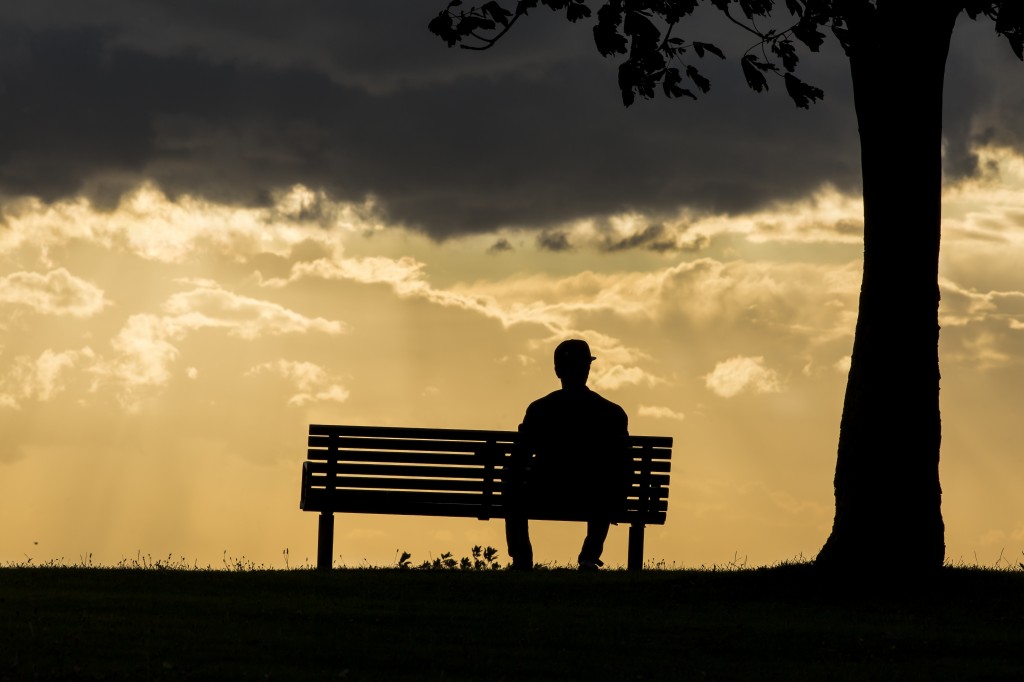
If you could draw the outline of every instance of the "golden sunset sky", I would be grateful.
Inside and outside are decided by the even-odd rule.
[[[675,438],[668,523],[647,529],[646,560],[682,567],[739,562],[758,565],[815,555],[829,533],[833,512],[832,475],[859,288],[862,225],[856,135],[845,65],[837,49],[807,58],[807,78],[826,89],[826,100],[809,111],[795,111],[780,85],[766,97],[748,93],[735,64],[709,65],[716,89],[701,102],[641,102],[624,111],[617,97],[613,64],[596,57],[588,33],[546,13],[485,56],[447,49],[424,29],[434,4],[374,3],[355,8],[253,3],[241,20],[220,0],[202,9],[110,0],[86,11],[70,0],[1,10],[0,113],[9,133],[0,147],[0,563],[178,557],[217,567],[225,555],[277,567],[315,561],[316,516],[299,511],[299,477],[308,423],[515,429],[529,401],[557,388],[550,353],[563,338],[585,338],[597,356],[589,385],[627,410],[631,433]],[[1024,560],[1024,461],[1020,451],[1024,353],[1024,69],[988,24],[958,26],[948,71],[941,269],[942,483],[948,561],[984,564]],[[459,519],[338,515],[335,565],[388,565],[402,549],[420,560],[480,544],[505,548],[502,523]],[[585,529],[577,524],[537,523],[533,533],[537,561],[571,564]],[[624,565],[626,530],[613,528],[604,559]]]

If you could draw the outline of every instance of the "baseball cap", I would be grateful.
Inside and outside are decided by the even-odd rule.
[[[591,362],[597,358],[591,354],[589,346],[585,341],[578,339],[570,339],[562,342],[557,346],[554,352],[554,360],[557,365],[563,362]]]

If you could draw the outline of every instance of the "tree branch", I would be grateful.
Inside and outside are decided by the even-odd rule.
[[[492,38],[488,38],[481,36],[474,32],[469,35],[485,44],[481,46],[477,46],[460,43],[460,48],[463,49],[477,51],[484,51],[491,48],[496,43],[508,32],[519,18],[525,14],[521,7],[521,4],[517,4],[516,11],[512,18],[503,28],[503,29]],[[449,12],[454,17],[455,15]]]
[[[727,7],[721,10],[730,21],[738,26],[762,39],[763,43],[764,36],[760,32],[753,28],[734,18]]]

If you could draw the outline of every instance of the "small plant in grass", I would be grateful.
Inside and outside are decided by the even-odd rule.
[[[150,554],[143,555],[139,550],[134,559],[122,557],[114,567],[119,569],[168,570],[180,571],[189,570],[212,570],[210,566],[200,567],[197,562],[189,563],[187,559],[183,556],[176,558],[170,552],[166,558],[155,558]]]
[[[425,561],[419,568],[424,568],[438,570],[450,570],[455,569],[458,563],[453,557],[452,552],[446,552],[436,558],[431,562]]]
[[[222,561],[226,570],[238,572],[266,570],[270,570],[272,568],[263,564],[258,564],[244,556],[240,557],[231,557],[227,555],[227,550],[224,550]]]
[[[474,562],[473,567],[477,570],[481,570],[488,569],[493,570],[499,568],[497,560],[498,552],[496,548],[489,546],[482,548],[479,546],[473,546],[472,553]]]
[[[495,570],[499,568],[498,557],[498,549],[489,546],[483,547],[478,545],[471,548],[471,556],[464,556],[460,559],[456,559],[452,552],[446,552],[431,560],[426,560],[414,568],[422,570]],[[398,555],[396,562],[397,568],[404,570],[413,568],[411,552],[403,551]]]

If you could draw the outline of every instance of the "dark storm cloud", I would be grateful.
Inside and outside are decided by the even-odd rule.
[[[640,231],[626,237],[618,238],[606,238],[601,245],[602,250],[612,252],[640,248],[662,252],[676,249],[675,239],[666,234],[665,226],[661,224],[652,224]]]
[[[487,249],[487,253],[496,254],[505,252],[514,251],[515,249],[507,238],[502,237],[498,239]]]
[[[972,148],[980,144],[1001,144],[1024,150],[1024,65],[1014,55],[1007,41],[994,33],[992,22],[984,20],[972,21],[961,15],[953,36],[947,66],[943,118],[944,125],[946,173],[952,177],[971,176],[978,170],[978,160]]]
[[[172,194],[191,193],[226,202],[264,204],[274,189],[299,183],[326,190],[333,198],[359,200],[374,194],[391,219],[422,228],[437,238],[505,226],[546,227],[561,221],[631,210],[668,215],[682,205],[705,210],[740,211],[776,199],[795,198],[827,181],[849,191],[859,187],[858,147],[845,62],[837,49],[805,59],[803,77],[826,90],[826,99],[808,111],[795,110],[778,83],[767,97],[748,92],[735,62],[705,64],[714,89],[703,101],[643,101],[626,111],[618,101],[614,63],[597,57],[587,30],[541,11],[486,54],[447,49],[424,28],[442,3],[301,1],[281,2],[97,0],[89,3],[43,0],[0,7],[0,192],[36,195],[49,201],[83,192],[107,206],[140,179],[152,179]],[[981,122],[1012,143],[1021,141],[1020,92],[1003,88],[1015,63],[1000,56],[989,24],[954,45],[948,87],[960,94],[947,109],[947,159],[951,173],[971,172],[971,141]],[[974,52],[975,35],[993,45]],[[641,246],[657,245],[656,235],[641,236]],[[745,46],[725,42],[730,56]],[[547,248],[559,247],[558,239],[544,239]]]
[[[558,230],[549,230],[545,229],[539,233],[536,238],[537,247],[543,250],[558,252],[570,251],[573,247],[566,233]]]

